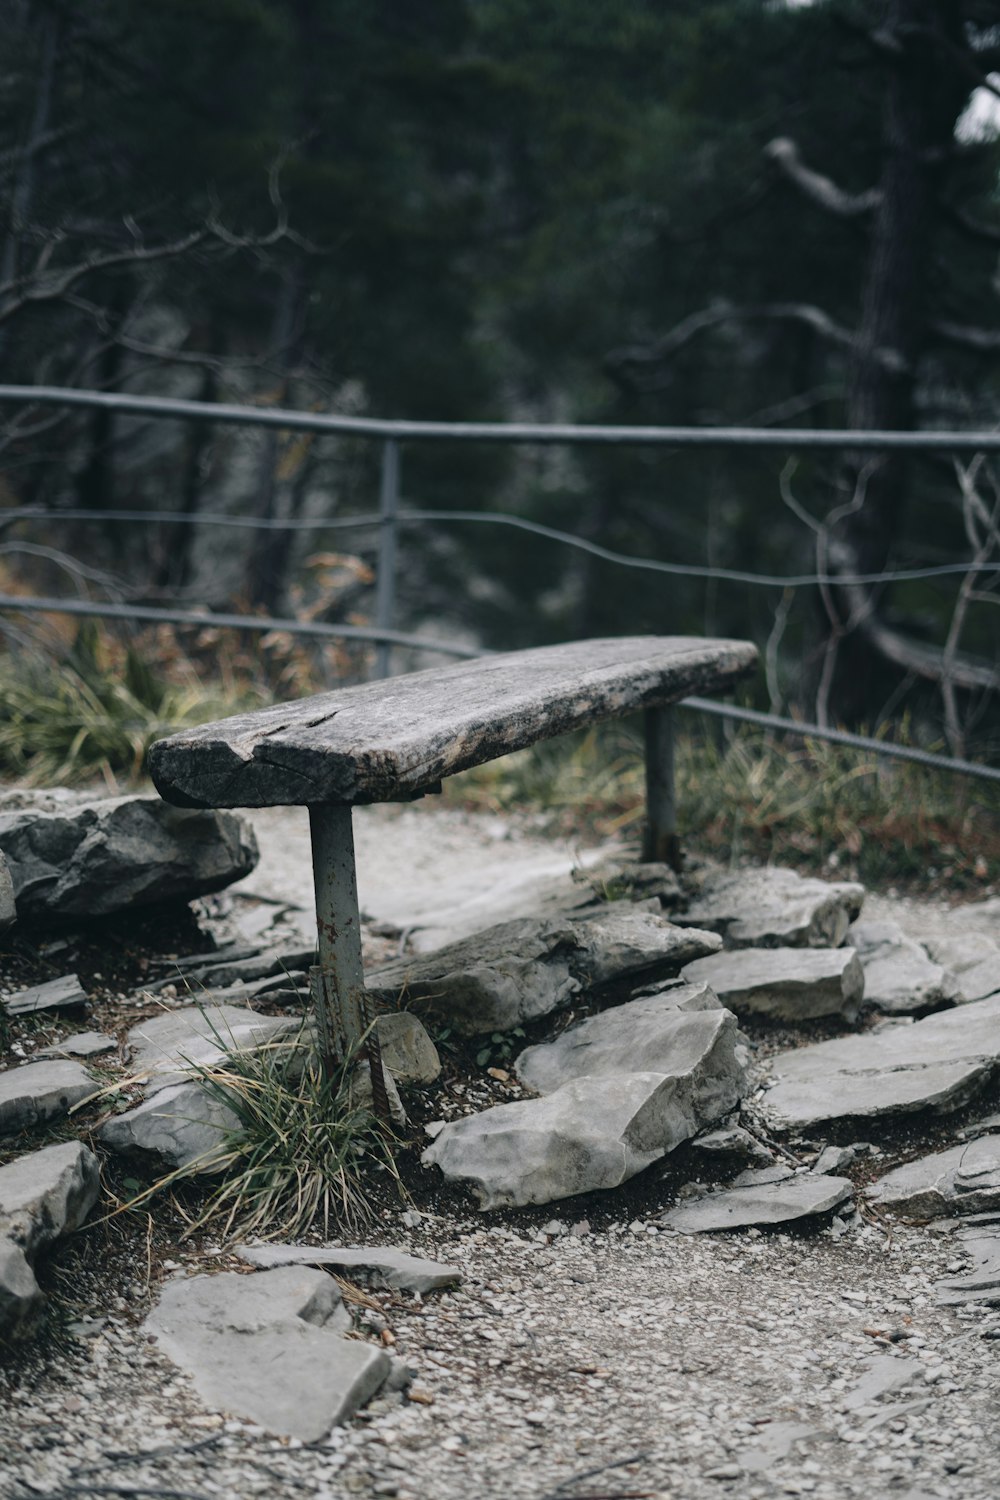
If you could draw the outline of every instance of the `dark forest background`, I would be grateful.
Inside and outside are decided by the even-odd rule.
[[[0,379],[405,418],[962,430],[996,427],[1000,414],[1000,140],[1000,0],[823,0],[796,6],[750,0],[238,0],[0,1],[4,57],[0,80]],[[753,637],[765,653],[757,704],[869,728],[910,715],[920,738],[987,754],[997,726],[1000,487],[993,458],[778,452],[409,444],[402,454],[407,506],[507,511],[638,556],[776,575],[829,572],[829,588],[763,586],[631,572],[510,529],[466,524],[405,530],[398,624],[498,648],[596,634],[701,632]],[[60,520],[60,509],[162,510],[285,518],[341,517],[376,506],[379,449],[365,442],[5,405],[0,410],[0,592],[55,592],[356,622],[372,618],[374,533],[244,532]],[[961,563],[951,575],[893,584],[851,583],[859,573]],[[28,504],[54,514],[3,528],[3,509]]]

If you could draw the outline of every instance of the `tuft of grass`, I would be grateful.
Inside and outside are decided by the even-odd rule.
[[[122,1205],[122,1210],[140,1207],[152,1197],[211,1172],[218,1180],[190,1219],[184,1238],[209,1227],[227,1241],[253,1235],[265,1240],[295,1238],[316,1225],[328,1237],[332,1229],[354,1229],[373,1215],[362,1181],[366,1165],[384,1169],[399,1183],[387,1132],[368,1110],[357,1106],[352,1097],[351,1078],[358,1058],[351,1057],[327,1078],[309,1032],[305,1029],[296,1037],[253,1049],[239,1050],[215,1065],[191,1064],[190,1076],[233,1121],[217,1146],[204,1156],[162,1177]]]
[[[123,647],[92,622],[85,622],[60,660],[40,650],[0,658],[0,776],[29,785],[64,785],[103,777],[111,786],[118,777],[134,779],[141,774],[147,749],[153,741],[181,727],[230,714],[261,702],[261,694],[250,689],[239,693],[207,690],[193,673],[172,674],[161,668],[149,654],[132,645]]]
[[[944,893],[982,892],[1000,878],[1000,786],[817,740],[782,739],[748,725],[721,732],[692,713],[678,713],[675,771],[679,825],[685,849],[733,861],[746,856],[859,879],[873,885],[901,884]],[[448,783],[451,794],[471,806],[498,811],[541,808],[560,831],[584,836],[639,835],[645,810],[642,736],[630,725],[608,726],[512,755]],[[892,733],[896,743],[914,743],[909,725],[901,722]]]

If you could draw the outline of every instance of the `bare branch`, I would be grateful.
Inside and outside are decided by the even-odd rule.
[[[953,226],[961,230],[972,238],[992,244],[1000,244],[1000,226],[994,226],[977,219],[960,206],[955,204],[944,205],[945,211]]]
[[[855,218],[869,213],[880,203],[882,195],[880,189],[872,188],[862,193],[851,193],[841,188],[830,178],[810,168],[802,161],[796,144],[786,136],[772,139],[764,148],[764,153],[804,195],[827,211],[843,218]]]
[[[843,348],[853,347],[855,332],[837,323],[821,308],[807,303],[779,303],[752,305],[737,305],[721,300],[710,307],[689,315],[662,337],[647,345],[626,347],[609,353],[605,358],[606,367],[617,373],[630,367],[649,366],[665,363],[698,335],[728,322],[755,321],[783,321],[803,324],[829,342]],[[892,374],[904,373],[909,367],[899,351],[885,348],[874,351],[874,360]]]
[[[951,343],[983,353],[992,353],[1000,350],[1000,330],[971,325],[964,325],[944,320],[929,322],[929,329],[939,337]]]

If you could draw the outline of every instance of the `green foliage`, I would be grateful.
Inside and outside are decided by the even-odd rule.
[[[185,1236],[209,1228],[227,1240],[254,1235],[266,1239],[296,1238],[313,1226],[327,1236],[341,1229],[353,1229],[371,1217],[371,1206],[362,1188],[361,1175],[366,1163],[385,1170],[398,1184],[388,1136],[371,1114],[352,1103],[350,1079],[357,1061],[354,1056],[327,1078],[307,1030],[300,1037],[252,1050],[236,1051],[219,1065],[192,1064],[189,1076],[218,1104],[236,1116],[217,1150],[162,1178],[121,1205],[125,1210],[140,1207],[153,1196],[191,1180],[203,1181],[206,1169],[219,1179],[195,1211]]]
[[[179,685],[131,645],[121,650],[93,624],[85,624],[60,662],[39,650],[0,657],[0,776],[21,780],[28,785],[62,785],[102,776],[110,782],[116,777],[135,778],[141,773],[149,744],[184,725],[218,718],[260,701],[252,690],[228,697],[218,688],[208,690],[192,675]]]
[[[508,1031],[491,1034],[486,1043],[482,1045],[476,1055],[476,1065],[482,1067],[495,1063],[509,1061],[518,1049],[518,1041],[523,1040],[526,1034],[523,1027],[517,1026]]]

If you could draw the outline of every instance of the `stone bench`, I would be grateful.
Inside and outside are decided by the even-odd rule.
[[[688,695],[725,690],[754,667],[757,650],[747,642],[686,637],[627,637],[591,640],[496,655],[344,689],[240,715],[176,734],[151,746],[148,764],[158,792],[173,804],[208,808],[302,805],[309,807],[318,923],[318,963],[312,975],[322,1053],[327,1066],[350,1053],[367,1033],[376,1105],[384,1112],[384,1094],[369,1000],[364,988],[351,811],[352,805],[411,800],[439,789],[443,778],[552,737],[640,710],[645,711],[647,811],[643,859],[677,862],[671,704]]]

